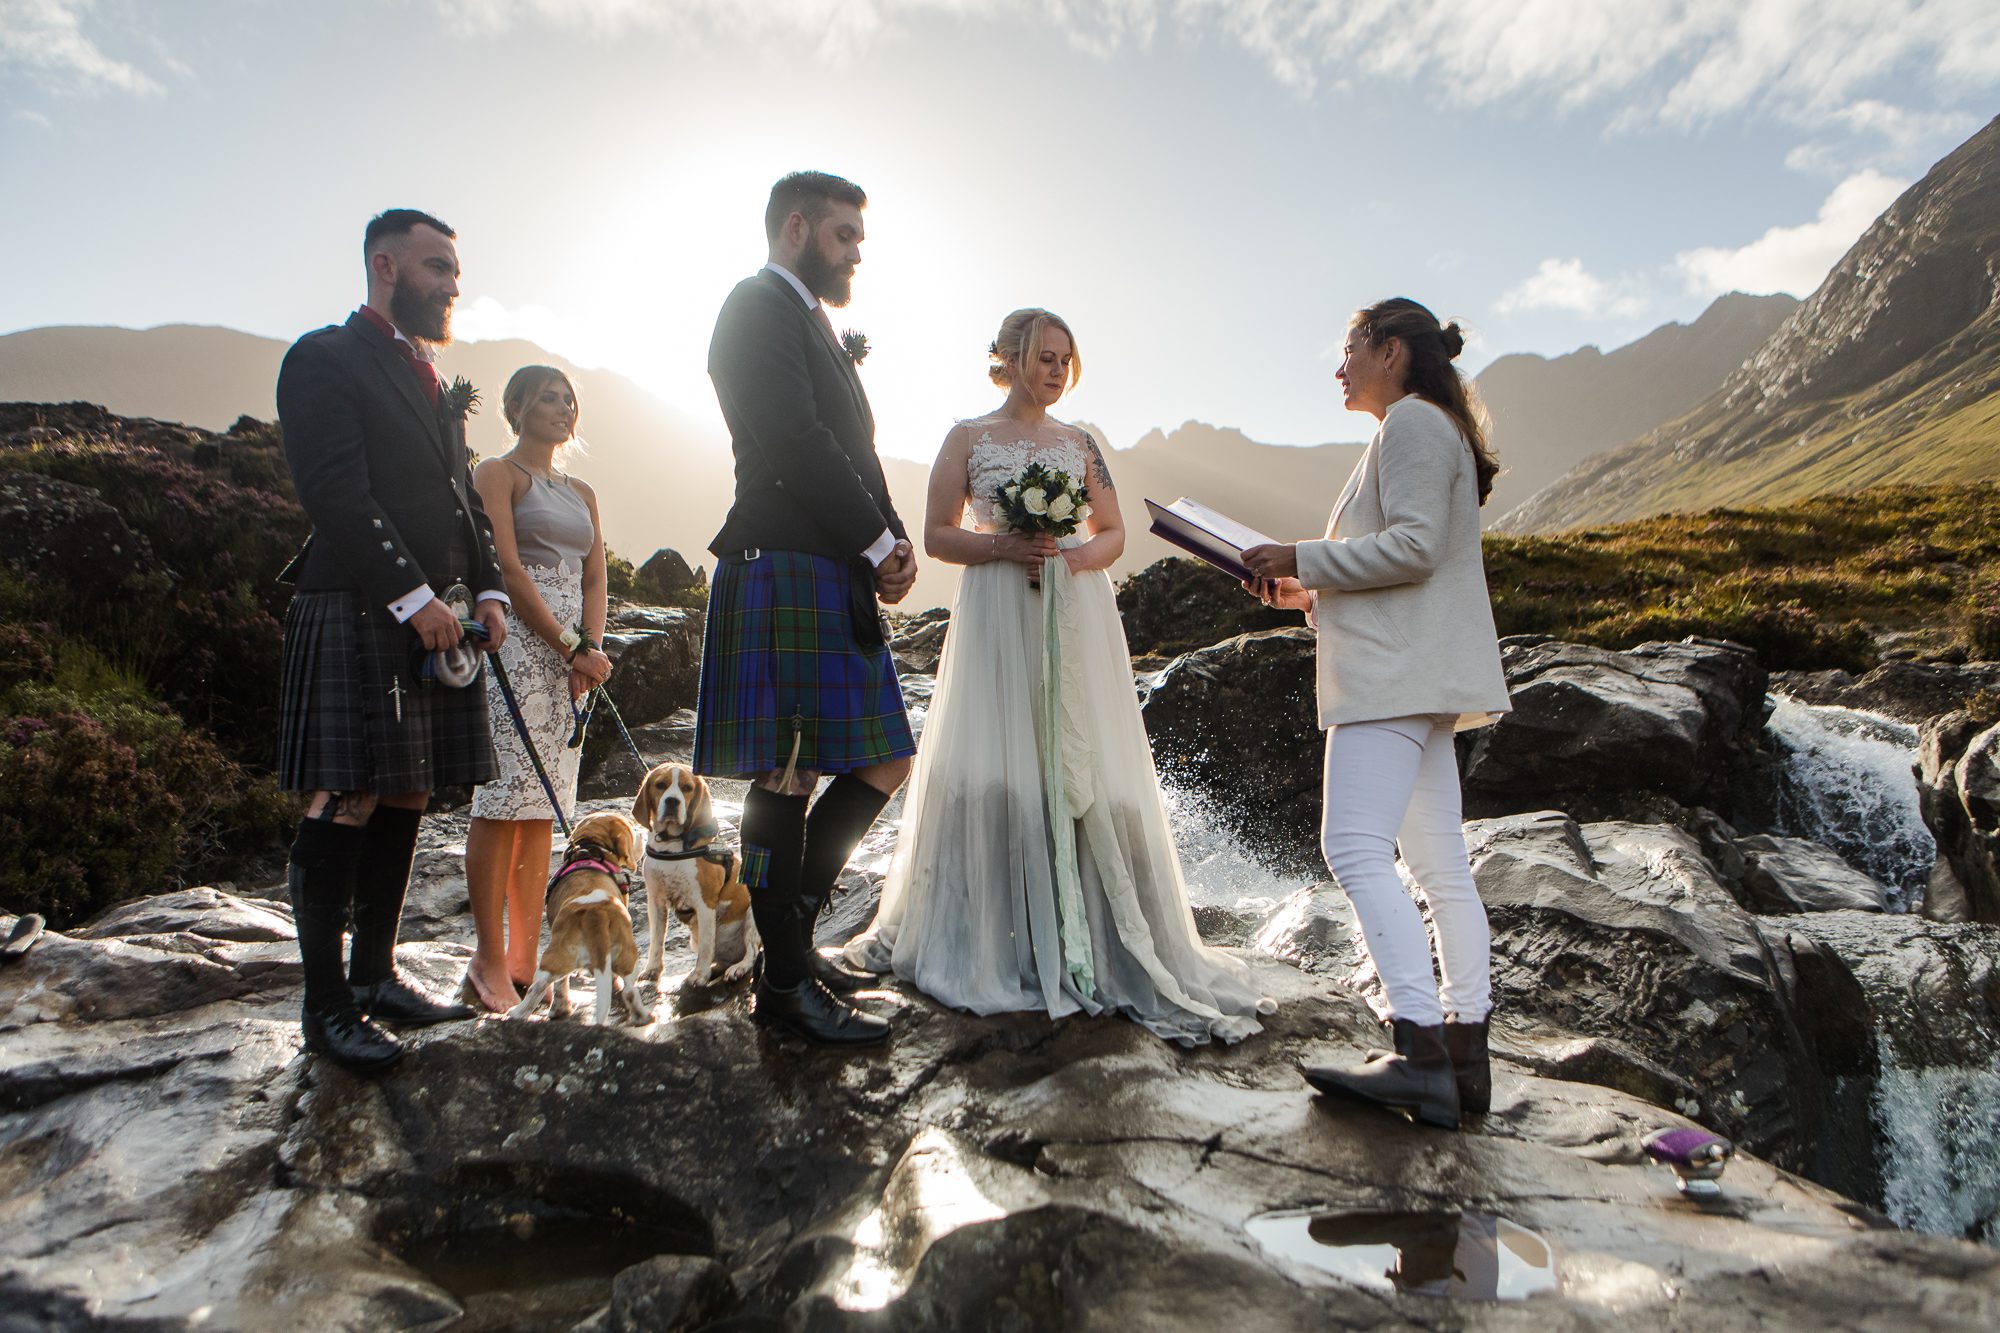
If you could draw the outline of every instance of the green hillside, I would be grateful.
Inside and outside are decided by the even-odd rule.
[[[1731,639],[1755,647],[1771,669],[1868,668],[1889,644],[1930,655],[2000,660],[2000,482],[1883,487],[1778,506],[1658,517],[1549,536],[1485,535],[1484,554],[1498,630],[1504,635],[1537,634],[1617,648],[1693,635]],[[1249,630],[1298,622],[1252,603],[1227,577],[1190,559],[1164,561],[1120,585],[1119,600],[1134,653],[1173,654]]]
[[[2000,177],[2000,120],[1995,120],[1946,158],[1893,203],[1843,258],[1819,289],[1704,404],[1627,445],[1593,456],[1494,525],[1502,531],[1540,532],[1715,505],[1769,504],[1885,483],[1951,483],[2000,477]]]

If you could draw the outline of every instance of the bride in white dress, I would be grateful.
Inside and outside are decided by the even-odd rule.
[[[1044,1008],[1050,1015],[1120,1013],[1179,1043],[1236,1041],[1260,1030],[1256,1014],[1272,1012],[1240,960],[1206,947],[1197,934],[1138,705],[1128,649],[1107,568],[1122,554],[1124,535],[1117,497],[1100,451],[1088,435],[1047,415],[1081,372],[1073,336],[1061,318],[1033,308],[1009,314],[991,350],[991,377],[1009,393],[999,410],[954,426],[931,473],[924,531],[929,556],[965,566],[905,807],[904,826],[875,921],[846,947],[850,964],[900,976],[945,1004],[983,1014]],[[1089,490],[1085,532],[1061,540],[1010,533],[994,512],[994,493],[1032,461],[1068,472]],[[975,526],[961,525],[969,503]]]

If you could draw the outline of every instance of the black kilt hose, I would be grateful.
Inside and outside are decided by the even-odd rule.
[[[297,593],[286,618],[277,776],[283,790],[394,794],[491,781],[498,771],[490,734],[483,675],[462,689],[423,679],[419,668],[420,643],[415,633],[383,608],[363,608],[358,594],[334,591]]]

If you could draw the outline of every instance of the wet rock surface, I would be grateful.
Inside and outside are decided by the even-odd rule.
[[[899,1022],[888,1049],[845,1057],[770,1035],[749,1021],[741,991],[669,991],[645,1029],[491,1020],[412,1032],[405,1062],[377,1079],[361,1079],[298,1053],[296,971],[283,903],[202,890],[137,901],[76,936],[53,935],[0,981],[0,1299],[12,1327],[693,1328],[1039,1328],[1600,1327],[1610,1322],[1717,1327],[1892,1321],[1974,1329],[2000,1319],[2000,1253],[1881,1227],[1868,1211],[1748,1155],[1731,1167],[1719,1205],[1690,1204],[1638,1150],[1643,1132],[1684,1121],[1671,1099],[1789,1150],[1760,1044],[1785,1050],[1782,1010],[1803,969],[1701,869],[1699,848],[1680,832],[1523,816],[1470,829],[1499,931],[1503,1014],[1494,1112],[1455,1136],[1307,1093],[1296,1061],[1353,1058],[1378,1039],[1334,905],[1294,913],[1313,972],[1253,954],[1261,982],[1281,1003],[1264,1034],[1236,1048],[1175,1049],[1122,1020],[958,1015],[892,984],[866,1001]],[[1354,1286],[1260,1248],[1243,1224],[1276,1208],[1479,1209],[1531,1228],[1561,1255],[1558,1289],[1520,1305],[1445,1301]],[[1856,965],[1886,975],[1941,948],[1960,961],[1951,985],[1920,997],[1980,1030],[1992,930],[1908,920],[1905,945]],[[463,921],[447,909],[450,826],[427,830],[416,897],[438,934],[403,946],[402,968],[439,990],[453,984],[466,958]],[[822,938],[867,919],[876,882],[856,873]],[[1837,911],[1798,917],[1828,952],[1856,950]]]
[[[1658,796],[1733,818],[1745,799],[1746,777],[1765,762],[1761,746],[1767,676],[1753,653],[1734,644],[1704,640],[1647,644],[1626,653],[1537,638],[1509,638],[1501,646],[1513,709],[1496,725],[1470,732],[1460,755],[1467,817],[1495,816],[1555,807],[1585,819],[1618,817],[1635,797]]]
[[[1921,728],[1917,769],[1918,794],[1924,821],[1937,840],[1940,864],[1949,867],[1957,915],[1988,923],[2000,923],[2000,706],[1971,711],[1955,711],[1926,721]]]
[[[1879,714],[1910,725],[1966,707],[1982,695],[2000,692],[2000,663],[1959,663],[1888,661],[1857,678],[1844,670],[1772,673],[1771,688],[1808,703],[1840,706]]]
[[[1468,818],[1560,808],[1582,819],[1674,820],[1691,809],[1760,826],[1769,820],[1769,757],[1763,744],[1766,675],[1751,652],[1733,644],[1701,640],[1648,644],[1625,653],[1525,636],[1503,640],[1503,660],[1514,708],[1496,723],[1460,735],[1462,787]],[[1323,736],[1314,725],[1314,634],[1303,627],[1246,634],[1182,656],[1145,683],[1144,715],[1157,760],[1171,779],[1213,794],[1219,812],[1299,862],[1316,856]]]
[[[1736,840],[1735,845],[1745,864],[1740,878],[1746,906],[1757,913],[1784,913],[1844,910],[1884,912],[1889,904],[1884,888],[1820,843],[1798,838],[1754,835]]]

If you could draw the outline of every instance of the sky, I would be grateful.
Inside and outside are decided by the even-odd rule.
[[[527,337],[579,364],[619,370],[720,430],[704,357],[716,310],[732,285],[764,261],[761,211],[772,180],[807,166],[849,176],[871,197],[854,303],[833,319],[870,337],[865,377],[884,453],[928,460],[953,420],[992,408],[984,350],[1009,309],[1039,304],[1075,327],[1085,375],[1060,415],[1095,423],[1115,448],[1194,418],[1279,444],[1364,439],[1372,423],[1343,413],[1332,376],[1347,315],[1386,295],[1411,295],[1469,328],[1468,372],[1505,353],[1616,347],[1733,289],[1805,295],[1899,191],[2000,109],[2000,4],[1985,0],[309,0],[0,0],[0,332],[56,324],[220,324],[286,340],[344,316],[364,295],[359,236],[368,216],[391,205],[431,210],[460,232],[459,338]]]

